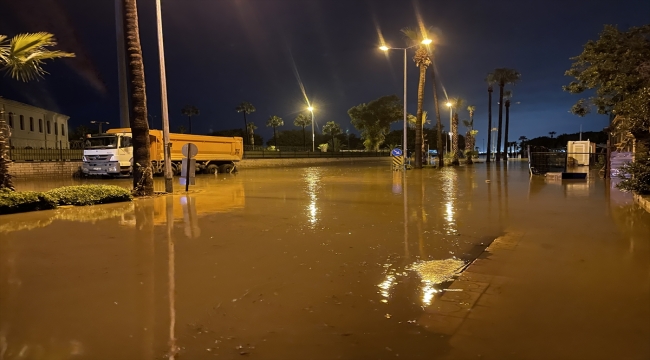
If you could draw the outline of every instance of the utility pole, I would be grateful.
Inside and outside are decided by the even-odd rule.
[[[173,192],[173,177],[171,165],[171,147],[169,129],[168,107],[167,96],[165,61],[164,47],[162,25],[161,4],[160,0],[156,0],[156,7],[157,29],[159,54],[161,93],[161,114],[163,126],[164,159],[165,190],[168,194]]]

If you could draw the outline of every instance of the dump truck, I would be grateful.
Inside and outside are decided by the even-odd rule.
[[[196,171],[204,173],[230,173],[236,169],[236,165],[243,158],[243,139],[239,137],[223,137],[199,135],[170,133],[172,172],[177,175],[181,174],[182,148],[186,143],[194,143],[198,149],[198,153],[194,158],[196,162]],[[132,172],[133,162],[133,150],[131,128],[117,128],[98,135],[93,135],[85,139],[82,168],[83,175],[129,176]],[[162,130],[149,130],[151,162],[154,175],[164,174],[164,147]]]

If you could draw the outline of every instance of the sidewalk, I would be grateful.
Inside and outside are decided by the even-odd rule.
[[[558,236],[557,231],[535,229],[526,233],[513,231],[497,239],[449,288],[463,291],[448,291],[427,309],[428,316],[420,322],[430,331],[450,336],[451,351],[442,359],[650,359],[650,309],[648,255],[648,238],[638,240],[642,242],[640,258],[635,258],[615,241],[594,245],[587,236],[570,238]]]

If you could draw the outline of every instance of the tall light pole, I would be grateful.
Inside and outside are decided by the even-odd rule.
[[[404,156],[407,157],[407,104],[407,50],[415,47],[420,45],[418,44],[412,46],[404,48],[394,48],[386,46],[387,45],[380,46],[380,50],[386,52],[390,50],[403,50],[404,63],[403,76],[404,77],[403,82],[403,123],[403,142],[402,147]],[[427,45],[433,41],[430,39],[425,39],[421,41],[422,44]]]
[[[98,124],[99,135],[100,134],[102,134],[102,125],[105,124],[109,125],[109,122],[95,121],[90,121],[91,124]]]
[[[449,135],[449,142],[451,142],[451,139],[453,135],[451,131],[452,131],[452,122],[453,112],[452,103],[448,101],[446,104],[447,107],[449,107],[450,113],[450,124],[448,133]]]
[[[311,106],[309,106],[308,109],[311,113],[311,119],[312,137],[312,152],[315,152],[315,141],[314,122],[314,111],[313,113],[314,108]]]
[[[169,131],[168,105],[167,98],[166,76],[164,47],[162,27],[161,5],[160,0],[156,0],[156,8],[157,28],[160,71],[161,95],[161,114],[163,126],[163,145],[165,188],[165,192],[169,193],[173,193],[173,177],[171,165],[171,147]]]

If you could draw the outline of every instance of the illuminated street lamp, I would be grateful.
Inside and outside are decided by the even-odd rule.
[[[315,141],[314,122],[314,115],[313,110],[314,110],[313,106],[309,106],[308,109],[311,113],[311,118],[312,136],[312,152],[315,152]]]
[[[412,48],[418,46],[418,44],[412,46],[404,48],[395,48],[389,47],[385,45],[380,46],[379,49],[385,52],[392,50],[403,50],[404,56],[404,72],[403,107],[403,123],[404,121],[403,130],[403,145],[402,147],[404,156],[407,156],[407,50]],[[432,43],[432,39],[425,39],[421,41],[421,44],[428,45]]]

